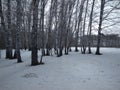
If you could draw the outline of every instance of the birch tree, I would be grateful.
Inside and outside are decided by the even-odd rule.
[[[44,38],[45,34],[44,29],[45,29],[44,25],[45,27],[44,23],[45,15],[44,17],[45,13],[45,8],[47,1],[48,0],[41,0],[41,16],[40,23],[41,29],[40,27],[41,31],[41,36],[42,34],[41,38],[42,40],[42,44],[41,49],[42,47],[41,53],[40,64],[44,64],[42,60],[43,60],[43,56],[45,55],[45,36]]]
[[[32,10],[33,14],[33,20],[32,33],[32,39],[31,37],[32,41],[32,46],[31,59],[31,65],[38,65],[39,64],[38,59],[38,55],[37,42],[37,38],[38,24],[38,11],[39,1],[41,0],[32,0],[33,4],[33,12]]]
[[[101,55],[100,50],[100,45],[101,35],[101,31],[102,29],[101,28],[103,19],[104,9],[105,4],[105,0],[101,0],[100,15],[99,22],[98,33],[97,40],[97,44],[96,55]]]
[[[72,27],[71,25],[72,21],[72,18],[74,7],[76,0],[70,0],[66,3],[68,4],[66,18],[66,24],[65,37],[64,43],[65,45],[64,44],[65,50],[65,55],[68,55],[70,45],[71,41],[70,43],[70,37],[71,33],[70,35]]]
[[[94,9],[95,0],[93,0],[92,3],[92,5],[90,15],[89,22],[88,31],[88,35],[89,39],[88,40],[88,53],[91,54],[92,53],[91,48],[91,38],[92,26],[93,13]]]
[[[17,16],[16,29],[17,30],[16,35],[16,52],[17,58],[17,62],[20,63],[22,62],[20,50],[20,40],[21,36],[20,38],[20,33],[22,25],[22,19],[21,15],[22,17],[21,4],[21,0],[16,0],[17,4],[17,12],[16,10]]]
[[[3,15],[2,6],[2,0],[0,0],[0,12],[1,24],[1,29],[5,30],[3,31],[5,32],[6,31],[4,19]],[[1,49],[0,51],[0,59],[1,57]],[[1,38],[1,33],[0,36]]]
[[[10,1],[12,0],[7,0],[7,26],[6,39],[6,59],[12,59],[13,58],[12,55],[12,40],[11,27],[11,5]]]
[[[88,6],[89,0],[86,1],[85,14],[83,22],[83,28],[81,40],[81,50],[82,54],[85,54],[86,50],[87,43],[87,39],[85,35],[86,23],[87,14],[88,10]]]
[[[53,46],[52,45],[52,29],[51,31],[52,27],[53,17],[53,12],[55,0],[51,0],[50,4],[51,2],[49,13],[49,14],[48,18],[49,16],[48,21],[48,28],[47,32],[48,30],[47,35],[48,33],[47,37],[46,50],[46,55],[50,56],[48,55],[50,55],[50,50],[51,50]]]
[[[79,13],[78,17],[78,21],[77,25],[78,23],[76,33],[76,37],[75,38],[77,39],[75,39],[78,45],[79,37],[79,33],[82,33],[80,32],[81,30],[81,25],[83,12],[84,6],[84,4],[86,0],[81,0]],[[76,51],[78,51],[77,46],[75,50]]]

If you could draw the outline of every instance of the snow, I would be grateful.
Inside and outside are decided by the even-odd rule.
[[[44,65],[32,66],[30,66],[31,60],[31,52],[23,50],[21,51],[22,53],[22,58],[24,62],[22,63],[16,63],[16,60],[8,60],[4,59],[5,52],[3,49],[2,54],[2,59],[0,59],[0,90],[120,90],[120,49],[116,48],[102,48],[101,51],[103,55],[86,54],[82,54],[79,52],[72,52],[68,55],[65,55],[59,58],[53,55],[54,56],[47,56],[43,58],[45,63]],[[95,48],[93,48],[93,51],[95,51]],[[40,59],[40,55],[39,53],[39,57]]]

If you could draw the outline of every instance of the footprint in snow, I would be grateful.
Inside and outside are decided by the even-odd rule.
[[[38,78],[38,75],[34,73],[28,73],[24,75],[21,77],[28,78]]]

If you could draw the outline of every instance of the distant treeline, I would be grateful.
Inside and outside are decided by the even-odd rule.
[[[101,35],[101,39],[100,46],[103,47],[120,47],[120,38],[118,34],[109,34],[105,35],[103,34]],[[28,45],[29,45],[27,42],[27,41],[25,37],[26,33],[28,34],[28,32],[21,32],[21,39],[22,37],[21,42],[21,47],[20,45],[21,49],[30,49]],[[84,38],[86,38],[86,40],[87,41],[87,40],[88,38],[90,40],[91,44],[92,47],[96,47],[97,45],[97,35],[90,35],[92,36],[85,35]],[[6,48],[5,41],[5,32],[2,32],[1,30],[0,35],[0,49],[5,49]],[[15,42],[16,44],[15,40],[16,36],[15,38],[15,33],[16,33],[14,29],[12,32],[13,47],[14,50],[15,48]],[[69,46],[74,47],[75,47],[75,39],[76,38],[72,37],[71,45]],[[42,48],[41,47],[40,42],[41,44],[41,39],[40,41],[38,36],[38,42],[39,40],[38,45],[38,49]],[[78,44],[79,47],[82,46],[82,42],[79,42],[79,46]],[[53,40],[52,41],[54,42],[54,37],[52,38]],[[89,43],[87,42],[85,43],[87,44],[86,45]],[[83,37],[79,37],[82,38],[83,38]],[[30,39],[29,41],[31,41]]]

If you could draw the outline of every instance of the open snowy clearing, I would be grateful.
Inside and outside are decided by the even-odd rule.
[[[7,60],[3,59],[4,54],[4,50],[2,53],[2,59],[0,59],[0,90],[120,90],[120,49],[114,48],[102,48],[101,51],[104,54],[98,56],[91,54],[92,55],[86,54],[80,54],[80,52],[72,52],[68,54],[70,55],[62,55],[64,56],[58,58],[55,56],[45,57],[43,58],[45,63],[44,65],[34,66],[30,66],[31,61],[30,57],[31,58],[30,52],[23,50],[22,53],[22,60],[25,62],[21,63],[16,63],[16,60]]]

